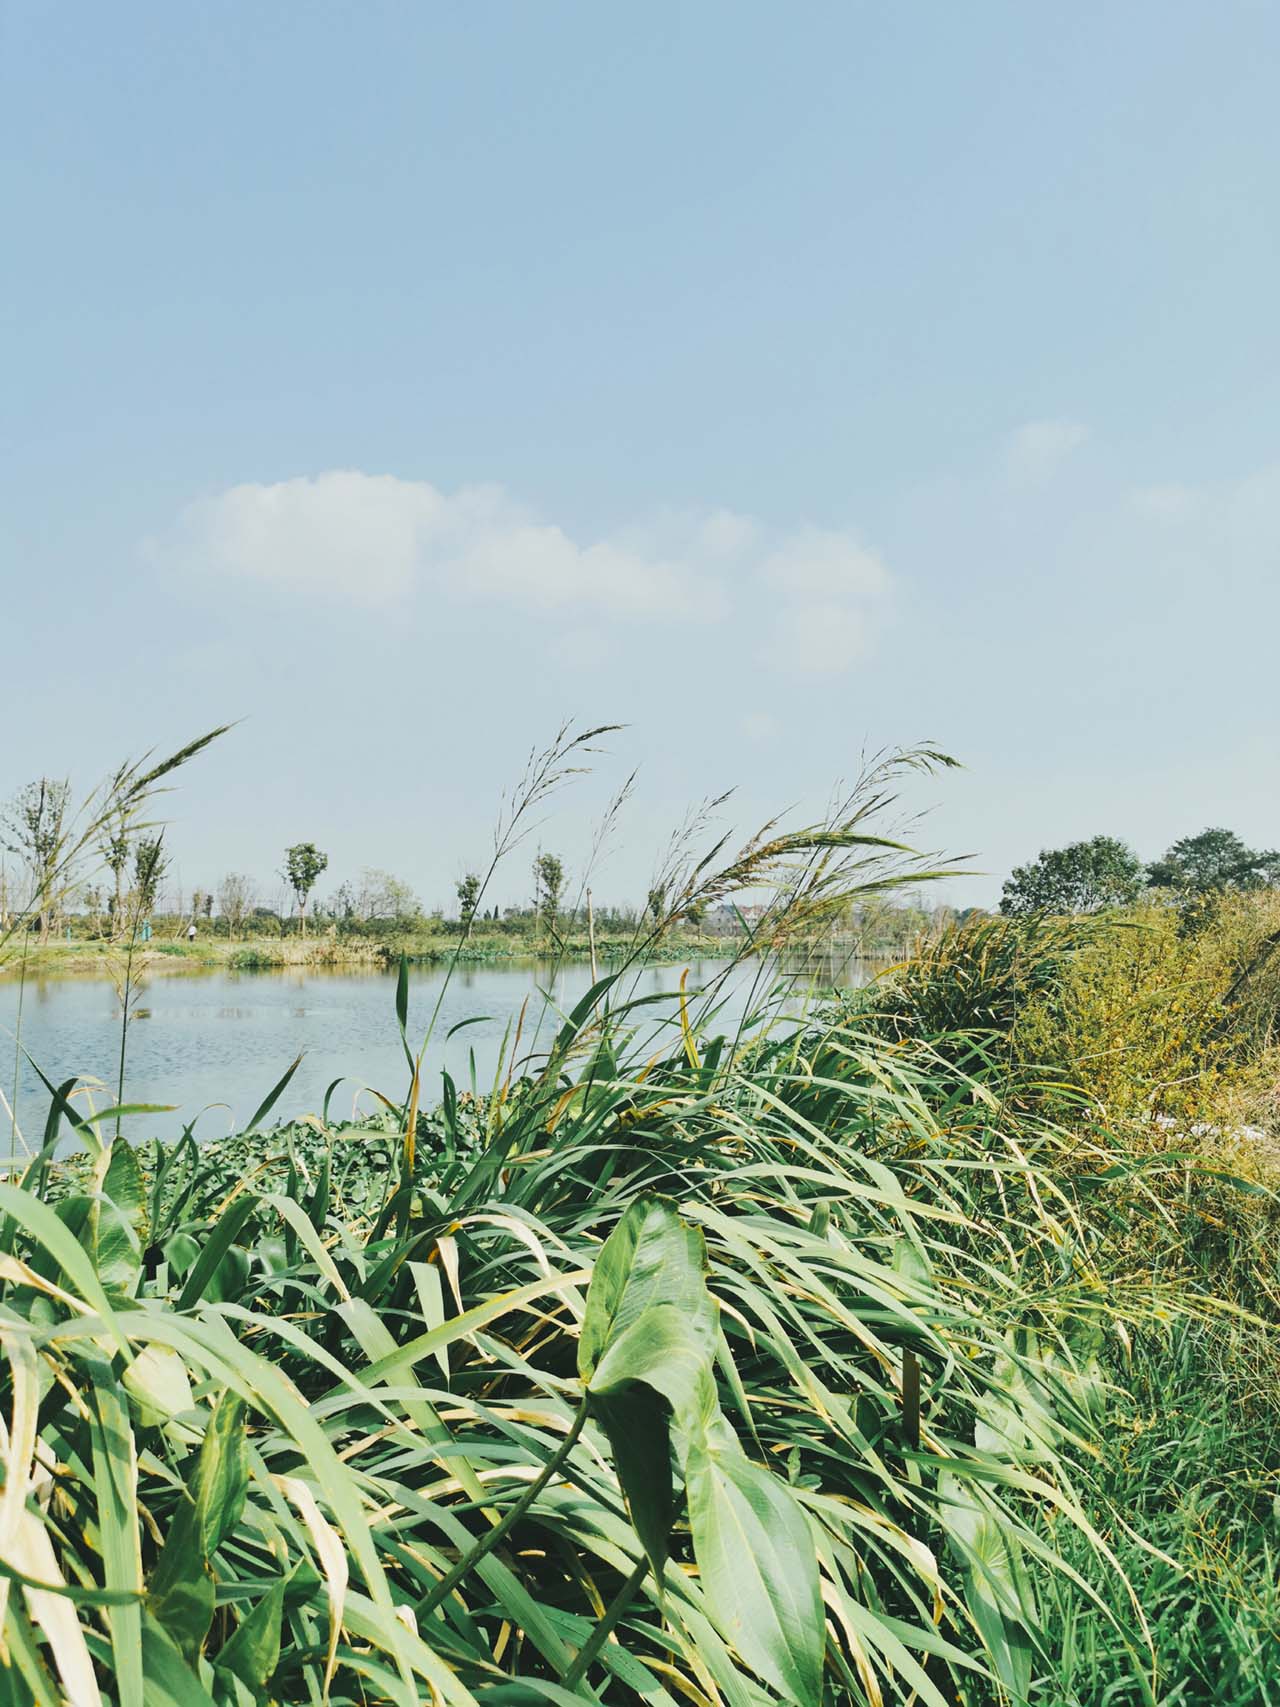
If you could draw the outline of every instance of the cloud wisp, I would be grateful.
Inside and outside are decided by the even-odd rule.
[[[525,613],[557,613],[595,622],[749,623],[760,657],[789,670],[833,674],[867,653],[883,619],[893,580],[881,560],[846,529],[769,529],[751,517],[724,510],[669,514],[586,542],[528,510],[498,485],[479,485],[448,494],[428,483],[346,469],[269,484],[245,483],[187,505],[166,537],[150,543],[151,556],[172,572],[236,579],[338,605],[385,611],[404,607],[424,595],[459,602],[487,602]]]
[[[1088,430],[1083,423],[1069,418],[1054,418],[1027,422],[1014,431],[1007,442],[1005,459],[1007,475],[1016,484],[1030,486],[1038,485],[1051,478],[1088,439]]]

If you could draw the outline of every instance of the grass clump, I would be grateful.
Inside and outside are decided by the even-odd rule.
[[[84,1114],[74,1083],[53,1087],[43,1151],[0,1189],[0,1686],[14,1703],[160,1704],[697,1702],[734,1707],[965,1707],[1268,1702],[1275,1612],[1275,1223],[1266,1184],[1231,1173],[1207,1147],[1231,1098],[1266,1059],[1265,931],[1236,917],[1197,941],[1184,920],[965,926],[858,1001],[788,1021],[790,992],[762,973],[744,1019],[725,1030],[722,981],[659,1022],[627,982],[647,943],[599,979],[570,1014],[521,1015],[492,1086],[424,1107],[433,1031],[414,1049],[407,1036],[407,971],[395,991],[407,1082],[372,1121],[336,1127],[327,1114],[265,1130],[286,1074],[238,1139],[133,1148],[118,1133],[144,1109]],[[874,828],[894,763],[873,770],[824,824],[699,853],[682,833],[655,888],[669,923],[705,902],[766,885],[774,892],[746,948],[773,951],[862,896],[920,878],[922,863]],[[536,755],[494,838],[496,863],[597,730]],[[1092,1047],[1118,1018],[1112,988],[1130,994],[1121,1046]],[[1199,1102],[1168,1064],[1195,1046]],[[58,1161],[69,1123],[81,1155]]]
[[[1099,1601],[1061,1574],[1048,1583],[1043,1607],[1058,1659],[1029,1693],[1033,1701],[1079,1707],[1117,1703],[1148,1707],[1269,1707],[1276,1702],[1280,1619],[1275,1576],[1280,1488],[1280,1393],[1276,1089],[1280,1075],[1274,1032],[1280,996],[1275,893],[1223,896],[1190,912],[1154,907],[1092,919],[976,920],[948,930],[863,1000],[868,1025],[895,1039],[937,1033],[946,1058],[998,1062],[1011,1100],[1073,1132],[1078,1149],[1061,1152],[1055,1174],[1097,1233],[1100,1277],[1109,1291],[1151,1283],[1185,1307],[1172,1321],[1149,1317],[1103,1345],[1100,1363],[1113,1395],[1095,1453],[1075,1459],[1091,1523],[1114,1550],[1122,1574],[1098,1577],[1077,1531],[1053,1521],[1046,1532],[1101,1594]],[[1126,1580],[1149,1622],[1151,1646],[1144,1663],[1125,1635]]]
[[[45,1391],[37,1451],[14,1471],[52,1495],[23,1519],[33,1577],[84,1594],[55,1644],[27,1587],[11,1591],[8,1607],[32,1700],[93,1678],[103,1700],[159,1673],[210,1699],[372,1700],[562,1699],[624,1699],[711,1688],[729,1699],[948,1701],[986,1675],[1021,1693],[1050,1660],[1038,1633],[1032,1577],[1056,1569],[1037,1517],[1050,1510],[1082,1523],[1066,1446],[1095,1436],[1096,1345],[1112,1331],[1082,1231],[1064,1268],[1061,1211],[1044,1207],[1055,1133],[1008,1135],[981,1084],[935,1105],[932,1056],[889,1050],[849,1027],[739,1043],[688,1026],[658,1060],[628,1054],[635,1014],[601,994],[565,1025],[537,1073],[481,1102],[454,1098],[417,1126],[410,1170],[401,1107],[374,1128],[331,1130],[321,1120],[212,1148],[138,1152],[78,1127],[91,1159],[52,1193],[41,1169],[0,1195],[9,1222],[10,1405]],[[649,1285],[651,1303],[619,1306],[583,1376],[584,1340],[599,1299]],[[653,1254],[633,1234],[627,1263],[617,1255],[623,1229],[659,1223]],[[591,1370],[618,1370],[593,1394]]]

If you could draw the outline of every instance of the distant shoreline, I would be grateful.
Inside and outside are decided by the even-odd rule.
[[[148,977],[232,971],[345,968],[382,972],[394,968],[402,956],[413,966],[447,965],[456,953],[460,965],[543,963],[554,960],[577,964],[590,961],[590,944],[576,935],[557,946],[520,937],[478,935],[459,947],[457,937],[420,936],[380,941],[365,939],[340,940],[320,935],[310,939],[286,938],[159,940],[137,944],[134,954],[135,976],[141,967]],[[671,964],[686,960],[729,959],[742,948],[741,938],[679,933],[637,953],[634,939],[613,937],[597,940],[596,957],[603,971],[632,955],[644,964]],[[73,939],[29,947],[25,962],[26,977],[107,977],[124,959],[124,945]],[[851,944],[835,944],[832,950],[844,958],[883,961],[897,957],[903,951],[885,948],[860,954]],[[23,964],[21,949],[14,949],[0,969],[0,986],[19,981]]]
[[[446,965],[457,952],[458,962],[470,965],[562,960],[580,962],[590,960],[590,945],[572,940],[560,948],[523,939],[501,940],[481,939],[459,946],[456,938],[412,938],[382,942],[359,939],[344,942],[321,936],[310,939],[197,939],[194,943],[157,939],[135,946],[134,967],[144,966],[147,976],[283,969],[364,968],[374,972],[393,969],[403,955],[411,965]],[[105,977],[125,958],[123,945],[75,940],[31,947],[25,958],[26,977]],[[639,955],[647,963],[671,962],[687,958],[730,958],[739,946],[733,939],[682,936],[669,939]],[[631,940],[611,939],[597,943],[597,959],[603,964],[615,962],[634,951]],[[16,982],[24,962],[19,948],[0,966],[0,984]]]

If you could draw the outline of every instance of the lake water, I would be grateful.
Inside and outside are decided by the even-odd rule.
[[[365,1087],[375,1087],[396,1101],[405,1095],[407,1072],[396,1023],[394,972],[308,969],[154,976],[144,986],[129,1030],[124,1100],[177,1105],[174,1113],[132,1117],[126,1128],[133,1139],[176,1136],[194,1118],[197,1137],[212,1138],[244,1125],[296,1055],[304,1057],[271,1119],[320,1111],[329,1084],[343,1078],[329,1105],[332,1120],[380,1106]],[[469,1087],[473,1063],[479,1088],[491,1085],[504,1034],[529,999],[521,1053],[548,1045],[557,1022],[539,990],[565,1012],[591,987],[589,966],[574,963],[557,969],[528,965],[458,966],[449,982],[425,1066],[423,1103],[438,1101],[441,1069],[446,1065],[461,1089]],[[55,1085],[76,1074],[105,1087],[94,1096],[98,1108],[114,1102],[120,1043],[120,1007],[116,991],[107,979],[28,979],[22,1009],[21,1044]],[[619,990],[664,999],[642,1010],[648,1030],[673,1032],[681,965],[629,972]],[[420,967],[410,974],[409,1038],[417,1047],[446,978],[443,967]],[[23,1060],[16,1103],[19,1128],[34,1145],[42,1135],[49,1098],[35,1071]],[[11,974],[0,983],[0,1090],[12,1101],[18,991]],[[737,1026],[759,969],[737,968],[727,984],[719,1030]],[[689,965],[689,991],[712,985],[725,963],[707,960]],[[9,1112],[0,1104],[0,1153],[8,1154]],[[477,1022],[447,1037],[463,1021]]]

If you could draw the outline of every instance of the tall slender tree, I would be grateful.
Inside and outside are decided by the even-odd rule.
[[[41,942],[47,942],[58,902],[57,875],[64,848],[64,836],[70,792],[69,783],[65,780],[41,777],[21,790],[0,814],[0,834],[6,847],[22,861],[29,880],[29,897],[26,904],[39,914]]]
[[[295,844],[286,850],[283,874],[295,896],[299,912],[301,935],[306,936],[306,911],[307,901],[319,877],[328,865],[328,856],[310,842]]]
[[[456,893],[459,905],[464,940],[470,937],[473,922],[479,899],[481,885],[479,875],[469,871],[456,883]]]
[[[535,913],[539,922],[548,930],[553,930],[558,916],[565,883],[565,871],[561,861],[555,854],[539,852],[534,861],[533,868],[535,883]]]
[[[123,927],[124,900],[123,883],[130,852],[130,829],[128,817],[123,809],[111,815],[105,824],[99,846],[103,860],[113,877],[113,894],[110,907],[112,936],[117,936]]]

